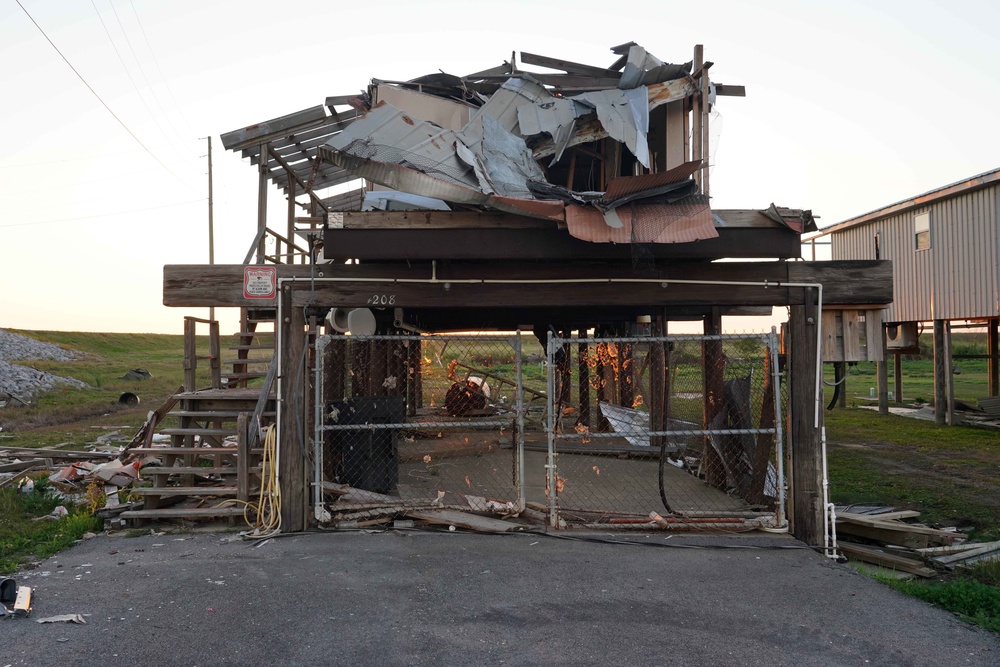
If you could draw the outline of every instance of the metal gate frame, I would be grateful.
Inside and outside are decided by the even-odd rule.
[[[780,528],[787,526],[786,501],[785,456],[783,435],[781,374],[778,362],[779,337],[776,328],[772,327],[769,333],[751,334],[681,335],[629,337],[562,338],[553,331],[549,331],[546,349],[547,359],[547,419],[545,425],[548,443],[546,470],[546,484],[550,526],[555,527],[563,525],[560,516],[559,500],[558,453],[557,441],[564,438],[572,439],[580,437],[575,435],[563,436],[557,427],[556,402],[556,354],[567,344],[629,343],[633,344],[665,343],[692,341],[703,342],[758,338],[766,345],[769,352],[775,414],[773,428],[725,429],[709,429],[704,423],[700,429],[647,431],[644,435],[651,437],[687,435],[691,436],[772,434],[775,439],[776,494],[773,527]],[[589,433],[587,438],[615,437],[619,434],[612,433]]]

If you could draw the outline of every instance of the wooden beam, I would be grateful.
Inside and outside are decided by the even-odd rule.
[[[398,229],[480,229],[489,228],[522,229],[530,228],[543,229],[556,229],[558,224],[554,221],[509,214],[474,211],[343,211],[328,214],[328,222],[332,228],[389,230]]]
[[[815,423],[816,395],[816,341],[817,309],[814,300],[816,291],[810,289],[810,298],[805,305],[793,305],[790,310],[789,333],[791,344],[787,349],[789,353],[790,434],[792,504],[790,513],[792,534],[798,539],[812,546],[821,546],[824,542],[823,526],[822,459],[820,432]]]
[[[824,303],[848,305],[852,301],[891,303],[891,262],[869,260],[825,262],[677,262],[664,265],[656,272],[636,274],[629,263],[581,262],[577,263],[535,262],[451,263],[433,269],[429,263],[340,265],[276,265],[278,280],[296,279],[296,292],[312,291],[317,307],[375,305],[370,299],[395,296],[393,307],[476,307],[494,304],[508,307],[601,306],[778,306],[802,304],[802,289],[781,287],[789,282],[824,283]],[[273,307],[275,302],[244,298],[242,265],[165,265],[163,283],[163,304],[175,307]],[[670,281],[750,282],[759,285],[689,284]],[[554,279],[609,280],[605,282],[557,283]],[[540,281],[536,284],[487,283],[515,279]],[[438,282],[429,282],[433,274]],[[611,282],[617,280],[645,282]]]
[[[633,249],[631,244],[594,243],[575,238],[553,225],[549,228],[506,229],[502,228],[417,229],[399,229],[390,234],[386,230],[368,229],[326,229],[324,233],[325,253],[328,258],[336,260],[357,259],[368,261],[472,260],[496,261],[501,260],[631,260]],[[792,230],[776,226],[770,229],[717,227],[718,237],[699,241],[695,243],[649,244],[644,247],[654,259],[686,260],[731,258],[735,259],[798,258],[801,254],[800,236]]]

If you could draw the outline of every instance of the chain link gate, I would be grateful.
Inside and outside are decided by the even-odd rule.
[[[778,365],[778,336],[774,330],[766,334],[571,338],[550,333],[547,347],[548,375],[547,408],[548,461],[545,487],[551,524],[626,525],[699,528],[733,531],[761,525],[784,526],[785,490],[782,431],[782,395]]]
[[[525,505],[522,441],[524,406],[521,335],[492,336],[476,335],[351,336],[331,335],[318,337],[316,351],[313,456],[313,503],[317,520],[345,525],[375,525],[405,514],[450,509],[508,515],[519,513]]]

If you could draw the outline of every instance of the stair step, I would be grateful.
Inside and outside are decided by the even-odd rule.
[[[168,486],[166,487],[130,487],[129,492],[134,495],[167,497],[168,496],[189,496],[193,495],[216,496],[235,497],[237,494],[237,487],[233,486],[198,486],[190,487]]]
[[[237,455],[237,450],[233,447],[138,447],[129,449],[129,452],[138,452],[150,454],[181,455],[209,455],[226,454]]]
[[[222,364],[227,365],[261,364],[271,364],[272,358],[270,357],[251,357],[242,359],[238,358],[226,359],[222,360]]]
[[[234,466],[213,467],[201,466],[175,466],[171,467],[161,466],[143,466],[140,472],[141,475],[170,475],[174,474],[195,475],[237,475],[239,470]],[[260,466],[250,467],[250,473],[258,474],[262,471]]]
[[[227,436],[236,434],[235,428],[212,428],[192,427],[190,428],[167,428],[159,430],[159,433],[165,435],[192,435],[215,436]]]
[[[257,373],[253,372],[248,372],[244,373],[224,373],[222,377],[229,380],[252,379],[262,378],[266,376],[266,372]]]
[[[243,507],[236,507],[228,506],[220,508],[175,508],[132,510],[123,512],[120,516],[125,519],[147,519],[170,518],[217,518],[243,516],[244,512]]]
[[[241,412],[236,410],[229,411],[223,410],[208,410],[204,411],[192,410],[175,410],[167,414],[166,417],[176,416],[177,417],[187,417],[198,418],[206,420],[235,420]],[[274,411],[265,411],[261,415],[272,417],[275,415]],[[246,411],[249,415],[252,411]]]
[[[267,345],[265,344],[249,344],[245,345],[234,345],[226,347],[229,350],[248,350],[274,350],[275,348],[274,344]]]

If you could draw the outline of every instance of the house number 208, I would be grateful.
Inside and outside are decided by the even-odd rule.
[[[379,306],[395,305],[396,294],[373,294],[368,298],[367,303],[368,305]]]

